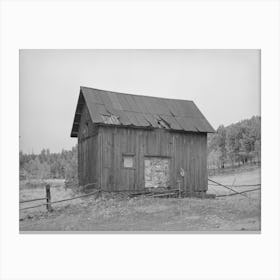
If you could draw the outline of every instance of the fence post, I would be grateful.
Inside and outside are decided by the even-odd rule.
[[[49,212],[53,210],[52,209],[51,204],[48,203],[51,203],[51,195],[50,188],[50,184],[46,184],[46,204],[47,202],[46,207],[48,212],[49,210]]]
[[[180,168],[180,173],[182,181],[182,189],[185,190],[185,178],[186,174],[185,176],[185,170],[182,168]],[[181,193],[181,189],[180,187],[180,191]]]
[[[180,199],[181,197],[181,189],[180,180],[177,180],[178,185],[179,197]]]

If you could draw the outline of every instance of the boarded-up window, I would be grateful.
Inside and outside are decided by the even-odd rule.
[[[134,156],[128,155],[124,156],[123,157],[123,167],[126,168],[133,168],[134,166]]]
[[[145,187],[148,188],[166,187],[168,186],[169,178],[169,163],[170,159],[168,158],[156,157],[148,157],[146,158],[145,159]]]

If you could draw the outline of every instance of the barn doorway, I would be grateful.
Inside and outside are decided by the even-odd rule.
[[[170,169],[170,158],[158,157],[151,156],[153,157],[145,157],[144,162],[145,160],[145,188],[151,188],[166,187],[168,186]]]

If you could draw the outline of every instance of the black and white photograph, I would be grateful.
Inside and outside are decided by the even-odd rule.
[[[60,49],[20,49],[19,55],[19,233],[45,232],[136,233],[201,233],[205,232],[234,233],[261,233],[261,49],[255,49]]]
[[[11,280],[145,280],[280,280],[280,275],[280,81],[280,2],[276,0],[174,0],[62,0],[1,0],[0,8],[0,279]]]

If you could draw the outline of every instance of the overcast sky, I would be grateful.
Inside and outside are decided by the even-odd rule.
[[[39,153],[42,148],[49,148],[51,152],[59,152],[63,149],[69,149],[76,144],[77,138],[70,138],[70,134],[80,87],[84,86],[113,91],[142,95],[193,100],[215,129],[221,124],[227,125],[255,115],[260,115],[260,51],[256,50],[20,50],[20,149],[27,153]]]

